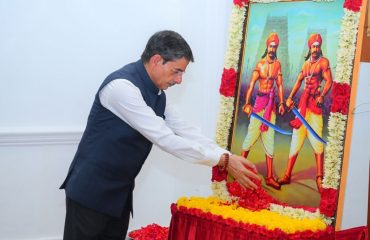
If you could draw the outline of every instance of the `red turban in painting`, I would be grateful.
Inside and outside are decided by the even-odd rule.
[[[266,46],[269,46],[270,44],[270,43],[274,42],[278,47],[279,43],[279,38],[277,34],[278,33],[271,33],[267,39],[266,42]]]
[[[314,33],[316,34],[311,34],[308,40],[308,48],[311,48],[312,44],[314,44],[316,41],[321,47],[322,42],[322,38],[320,34]]]

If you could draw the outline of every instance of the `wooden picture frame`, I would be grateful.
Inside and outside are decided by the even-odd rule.
[[[362,2],[350,0],[342,1],[275,1],[258,0],[256,1],[234,1],[230,26],[230,32],[220,90],[220,111],[216,133],[216,140],[219,145],[226,147],[234,154],[243,155],[248,151],[248,159],[256,164],[263,181],[264,189],[272,196],[287,205],[296,208],[315,210],[331,224],[340,225],[342,204],[345,185],[346,170],[352,123],[350,112],[354,105],[359,57],[364,19],[364,8],[360,14]],[[316,155],[321,153],[312,145],[305,143],[303,158],[297,157],[293,162],[301,162],[298,172],[293,170],[289,184],[285,184],[279,189],[266,184],[268,178],[272,177],[278,182],[283,179],[291,156],[288,152],[292,141],[289,137],[267,137],[267,145],[252,141],[252,148],[243,148],[243,138],[248,134],[249,118],[245,112],[246,101],[252,106],[252,110],[261,110],[256,107],[257,90],[263,93],[272,92],[273,105],[276,121],[271,121],[271,114],[254,114],[274,125],[268,128],[277,127],[274,131],[293,133],[289,126],[289,122],[295,119],[291,109],[286,107],[286,100],[292,93],[299,74],[305,71],[303,58],[314,42],[318,42],[324,53],[322,57],[328,60],[332,77],[330,90],[325,93],[321,114],[323,118],[322,133],[316,134],[326,143],[322,151],[324,157],[317,159]],[[252,90],[248,99],[246,100],[247,90],[251,85],[253,74],[270,77],[268,73],[262,73],[264,64],[259,61],[267,56],[261,57],[272,41],[279,46],[277,52],[280,68],[273,77],[272,84],[268,81],[254,80],[256,86]],[[291,84],[282,81],[282,85],[286,87],[283,93],[283,101],[276,92],[280,89],[276,84],[279,74]],[[328,82],[319,71],[314,70],[319,81],[308,83],[320,86],[319,82]],[[321,187],[316,182],[319,171],[316,163],[321,164],[323,173]],[[303,95],[296,90],[294,103],[298,103]],[[278,111],[282,104],[286,113],[279,117]],[[223,178],[213,177],[213,183],[221,183]],[[302,104],[296,104],[296,110],[302,114]],[[269,143],[275,145],[276,141],[278,146],[266,151]],[[317,95],[320,95],[325,87],[322,83]],[[304,78],[299,89],[306,89]],[[269,100],[265,100],[265,104],[262,109],[267,107]],[[256,132],[260,130],[261,124],[257,124]],[[261,134],[257,136],[257,141],[261,141]],[[306,15],[300,19],[299,12]],[[229,176],[223,180],[233,181]],[[275,166],[271,175],[271,165]],[[322,71],[328,71],[327,65]],[[264,89],[263,85],[272,85]],[[307,115],[301,114],[305,120]],[[277,33],[278,39],[273,37]],[[270,163],[268,157],[273,159]],[[314,96],[313,101],[318,99]]]

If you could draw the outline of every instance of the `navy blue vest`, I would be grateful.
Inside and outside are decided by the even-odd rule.
[[[152,108],[157,116],[164,117],[166,98],[164,92],[158,95],[159,90],[154,84],[148,75],[141,60],[127,65],[109,75],[104,81],[97,92],[88,120],[87,125],[65,181],[60,188],[65,189],[67,197],[85,206],[106,214],[117,217],[121,216],[122,211],[126,204],[132,204],[132,193],[134,186],[134,181],[149,153],[153,144],[137,131],[107,109],[101,105],[99,98],[99,91],[107,84],[111,81],[117,79],[127,79],[140,89],[142,97],[148,106]]]

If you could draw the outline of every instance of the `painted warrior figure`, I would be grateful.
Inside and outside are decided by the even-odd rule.
[[[279,113],[282,115],[285,111],[283,104],[283,88],[281,66],[276,54],[279,43],[279,39],[277,33],[271,33],[266,41],[266,50],[260,61],[257,63],[255,68],[252,73],[251,79],[246,91],[246,98],[243,110],[250,118],[252,112],[262,117],[266,120],[275,125],[276,117],[276,109],[274,87],[275,82],[276,84],[279,103]],[[251,148],[255,144],[259,137],[261,137],[265,152],[267,175],[265,179],[267,185],[280,190],[280,186],[273,175],[273,165],[274,139],[275,131],[255,118],[251,117],[248,128],[248,132],[242,145],[242,156],[246,158],[248,155]],[[251,99],[252,93],[257,82],[258,82],[258,91],[253,108],[251,105]]]
[[[320,34],[312,34],[308,40],[308,45],[309,51],[305,61],[289,96],[286,101],[286,105],[288,109],[293,109],[295,104],[293,98],[300,88],[302,83],[304,82],[305,86],[299,101],[298,110],[300,114],[312,128],[320,138],[322,137],[323,127],[322,107],[324,102],[324,98],[331,88],[332,82],[332,76],[329,64],[329,60],[323,56],[321,49],[322,39]],[[314,152],[317,170],[316,177],[317,188],[321,193],[323,175],[324,147],[322,142],[320,142],[312,131],[308,131],[306,126],[302,125],[302,123],[297,117],[289,123],[293,128],[293,132],[290,149],[289,157],[285,174],[282,179],[278,181],[281,185],[290,183],[292,171],[300,150],[304,143],[306,136],[309,140]],[[323,80],[325,83],[323,88],[321,91],[321,84]]]

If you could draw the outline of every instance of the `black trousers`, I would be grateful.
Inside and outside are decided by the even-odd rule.
[[[65,222],[64,235],[63,240],[124,240],[126,236],[129,223],[130,210],[129,206],[125,208],[120,218],[113,217],[96,211],[92,209],[87,208],[72,200],[73,199],[66,198],[66,217]]]

